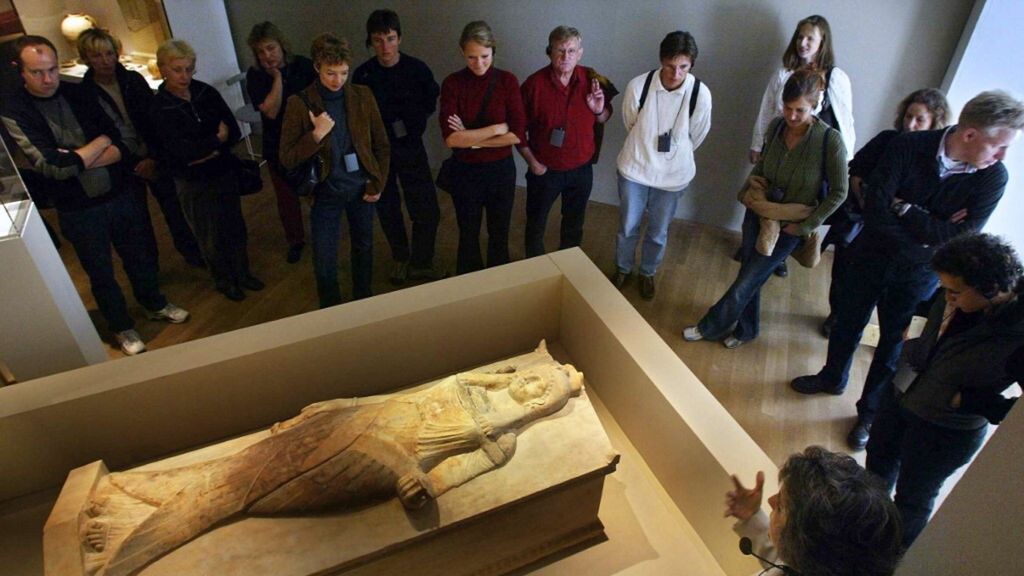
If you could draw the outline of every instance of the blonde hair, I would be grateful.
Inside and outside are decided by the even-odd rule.
[[[464,49],[469,42],[474,42],[486,48],[496,49],[496,41],[492,30],[486,22],[481,20],[468,23],[463,30],[459,42],[460,48]]]
[[[991,136],[995,130],[1002,129],[1021,130],[1024,126],[1024,103],[1017,99],[1007,92],[1002,90],[994,90],[980,93],[965,104],[960,114],[958,124],[967,127],[972,127],[982,131]]]
[[[122,47],[121,42],[113,36],[107,30],[99,28],[92,28],[83,31],[77,40],[76,47],[79,54],[83,56],[90,53],[98,53],[108,46],[116,53],[120,54]]]
[[[176,58],[185,58],[191,60],[194,64],[196,60],[196,54],[193,48],[186,41],[172,38],[160,45],[157,51],[157,65],[161,66]]]

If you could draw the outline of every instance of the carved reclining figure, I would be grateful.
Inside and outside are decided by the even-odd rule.
[[[405,507],[413,509],[459,485],[504,464],[515,453],[516,430],[530,422],[557,412],[582,391],[582,374],[571,365],[552,364],[519,370],[511,368],[494,373],[459,373],[419,392],[394,396],[375,403],[353,405],[353,400],[332,400],[307,406],[298,416],[273,426],[270,436],[230,456],[175,469],[147,472],[114,473],[104,477],[93,491],[80,523],[87,573],[102,576],[132,575],[154,560],[236,515],[294,514],[322,509],[358,506],[398,496]],[[547,353],[543,341],[537,352]]]

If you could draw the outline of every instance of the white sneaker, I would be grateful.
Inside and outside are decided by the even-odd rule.
[[[163,320],[173,324],[178,324],[183,323],[188,320],[190,316],[189,312],[169,302],[165,307],[157,311],[152,311],[148,313],[148,317],[153,320]]]
[[[728,349],[734,349],[744,344],[745,342],[733,336],[727,336],[722,342],[723,346]]]
[[[115,337],[124,353],[130,356],[146,351],[146,346],[138,332],[132,328],[115,334]]]
[[[698,327],[696,325],[685,328],[682,334],[685,341],[698,341],[704,338]]]

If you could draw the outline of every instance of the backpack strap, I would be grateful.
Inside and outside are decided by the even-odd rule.
[[[648,95],[651,83],[652,83],[653,77],[657,70],[651,70],[648,74],[645,80],[640,97],[638,111],[642,110]]]
[[[697,98],[701,85],[701,81],[695,75],[693,80],[695,80],[690,99],[689,104],[689,115],[691,118],[696,108],[697,102]]]

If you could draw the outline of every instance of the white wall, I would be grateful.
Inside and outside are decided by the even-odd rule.
[[[227,80],[239,73],[239,67],[223,0],[163,0],[172,36],[187,41],[195,51],[197,56],[196,69],[196,78],[217,88],[230,108],[234,110],[244,105],[243,97],[238,84],[227,85]]]
[[[549,31],[560,23],[575,26],[584,34],[584,63],[609,76],[621,91],[633,76],[658,66],[658,44],[665,34],[677,29],[689,30],[695,37],[701,50],[694,71],[714,93],[713,126],[708,138],[697,153],[698,175],[680,205],[678,216],[718,226],[738,229],[742,213],[734,195],[750,168],[745,159],[756,111],[769,74],[780,64],[782,53],[797,21],[815,12],[824,15],[832,24],[838,63],[852,78],[856,126],[860,144],[891,124],[896,103],[911,90],[940,84],[974,2],[967,0],[866,0],[855,2],[795,0],[766,0],[759,2],[735,0],[546,1],[442,0],[432,2],[344,0],[278,2],[274,0],[226,0],[227,11],[242,69],[253,61],[244,39],[254,24],[269,19],[281,27],[299,53],[308,53],[309,42],[320,32],[331,31],[350,39],[360,62],[371,54],[363,49],[365,19],[372,10],[386,6],[396,10],[403,20],[403,49],[429,63],[438,80],[463,66],[456,43],[463,24],[474,19],[487,19],[498,37],[496,65],[514,72],[521,79],[548,63],[543,51]],[[595,170],[594,200],[617,204],[614,161],[625,135],[618,112],[609,123],[602,158]],[[435,118],[426,136],[428,150],[435,167],[445,155]],[[518,161],[521,184],[524,164]],[[612,102],[619,110],[622,97]]]
[[[959,61],[954,61],[949,70],[945,81],[949,101],[953,110],[958,110],[971,98],[983,90],[998,89],[1008,90],[1018,98],[1024,98],[1024,46],[1020,35],[1024,27],[1024,3],[1019,0],[979,0],[975,11],[976,21],[964,33]],[[985,227],[985,231],[1003,236],[1020,251],[1024,249],[1024,227],[1020,226],[1024,215],[1021,199],[1024,194],[1024,137],[1010,147],[1004,162],[1009,172],[1009,182],[1002,200]]]

